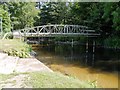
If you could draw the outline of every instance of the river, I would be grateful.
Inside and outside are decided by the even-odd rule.
[[[119,59],[120,61],[120,51],[118,50],[112,50],[99,47],[95,47],[95,51],[93,54],[93,46],[89,46],[88,49],[88,53],[86,53],[86,46],[84,45],[75,45],[71,46],[70,44],[49,44],[45,45],[40,45],[37,47],[33,47],[33,48],[37,53],[36,59],[37,58],[38,59],[54,71],[63,73],[63,74],[78,78],[78,79],[86,81],[95,81],[96,85],[102,88],[118,88],[118,82],[120,79],[118,73],[120,70],[118,67],[118,65],[120,65]]]

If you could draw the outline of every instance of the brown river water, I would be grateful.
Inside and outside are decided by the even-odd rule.
[[[88,53],[86,53],[86,46],[84,45],[75,45],[73,46],[64,44],[58,45],[52,44],[54,45],[44,45],[46,46],[40,45],[36,47],[33,47],[34,51],[38,52],[37,53],[37,59],[38,59],[54,71],[63,73],[63,74],[78,78],[78,79],[86,81],[95,81],[96,85],[102,88],[118,88],[119,82],[120,80],[118,72],[120,72],[120,70],[118,67],[120,64],[119,59],[120,61],[120,51],[118,50],[110,50],[102,48],[95,47],[95,53],[92,52],[93,48],[92,46],[89,46],[88,51]]]

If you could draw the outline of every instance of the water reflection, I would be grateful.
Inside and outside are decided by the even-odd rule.
[[[91,46],[89,46],[89,48],[87,52],[86,51],[86,46],[76,45],[73,47],[72,47],[69,45],[50,45],[41,47],[40,46],[41,50],[45,51],[49,51],[48,52],[53,54],[59,57],[62,57],[66,62],[73,63],[77,61],[78,62],[79,60],[79,64],[85,66],[89,66],[98,68],[102,70],[115,71],[120,71],[118,67],[120,58],[118,54],[120,54],[120,52],[119,51],[115,51],[101,48],[96,48],[95,52],[93,52],[93,47]]]
[[[119,64],[120,66],[120,61],[119,63],[120,58],[119,53],[120,55],[120,51],[116,50],[110,50],[102,48],[94,47],[92,45],[87,47],[88,49],[88,51],[86,51],[86,45],[75,45],[72,47],[71,45],[63,44],[57,45],[59,44],[53,44],[51,45],[40,46],[36,51],[38,52],[38,56],[37,57],[39,60],[47,65],[52,69],[56,71],[59,71],[67,75],[72,75],[77,77],[83,80],[89,80],[87,79],[94,80],[98,80],[99,85],[103,87],[118,87],[118,77],[117,72],[120,71],[120,70],[118,67]],[[109,84],[110,81],[112,81],[112,84]]]

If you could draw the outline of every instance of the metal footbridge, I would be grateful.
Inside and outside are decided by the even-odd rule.
[[[43,26],[38,26],[34,27],[21,29],[19,30],[15,30],[13,33],[14,36],[30,37],[67,37],[65,36],[70,37],[78,36],[82,35],[88,37],[96,37],[100,35],[99,33],[98,33],[94,30],[90,30],[88,27],[79,25],[41,25]]]

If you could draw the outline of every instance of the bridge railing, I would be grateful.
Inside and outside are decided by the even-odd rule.
[[[89,28],[85,26],[77,25],[45,25],[41,26],[38,26],[30,28],[27,28],[19,30],[19,34],[22,36],[40,36],[43,35],[41,36],[48,35],[99,35],[94,31],[96,30],[89,30]]]

